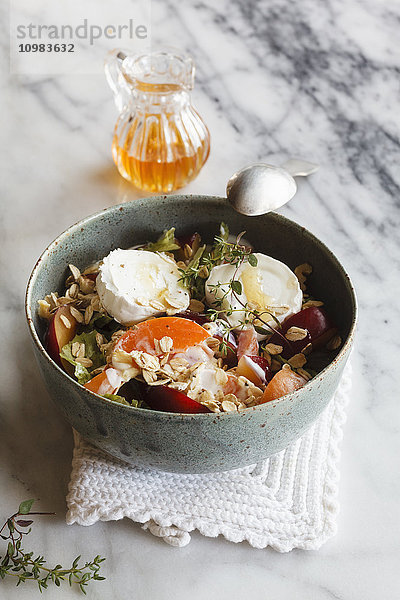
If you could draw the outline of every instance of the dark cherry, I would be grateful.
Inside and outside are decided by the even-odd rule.
[[[164,386],[148,386],[148,387],[144,395],[144,400],[148,406],[154,410],[158,410],[167,412],[191,414],[206,413],[212,412],[205,406],[193,400],[183,393],[177,390]]]
[[[282,356],[287,359],[300,352],[311,342],[314,349],[322,345],[327,333],[331,331],[334,333],[335,329],[333,322],[327,314],[325,310],[319,307],[313,306],[302,310],[286,319],[282,325],[282,329],[278,331],[284,335],[289,328],[295,326],[307,330],[307,336],[303,339],[295,342],[282,339],[281,335],[274,334],[269,342],[283,346]]]

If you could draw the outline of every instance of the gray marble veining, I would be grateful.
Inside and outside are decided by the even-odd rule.
[[[4,14],[1,39],[3,138],[1,168],[2,193],[0,266],[2,277],[0,310],[3,338],[0,366],[2,389],[0,408],[0,482],[2,515],[7,516],[24,497],[38,497],[42,509],[57,510],[57,517],[37,523],[26,544],[64,563],[81,553],[89,558],[94,552],[106,555],[107,581],[88,589],[88,598],[221,598],[277,598],[360,600],[396,599],[400,590],[397,573],[400,556],[399,482],[398,465],[400,424],[398,376],[400,229],[399,75],[400,59],[398,36],[400,9],[397,0],[337,0],[292,2],[288,0],[211,0],[188,3],[156,0],[152,2],[152,45],[172,44],[192,53],[198,67],[193,101],[211,129],[212,149],[208,164],[184,193],[223,194],[228,176],[245,165],[262,159],[277,165],[294,155],[319,163],[322,169],[300,185],[295,198],[281,212],[307,227],[332,248],[352,276],[358,292],[360,319],[354,358],[354,386],[343,445],[339,535],[318,552],[282,555],[195,536],[189,547],[174,551],[129,522],[103,523],[84,530],[64,525],[65,495],[69,475],[72,441],[70,430],[50,402],[33,359],[22,310],[24,288],[33,263],[46,245],[71,223],[106,206],[142,196],[119,177],[110,157],[112,130],[117,115],[105,79],[97,76],[12,76],[7,72],[7,18]],[[0,599],[37,597],[36,589],[0,583]],[[59,598],[74,598],[78,595],[68,589],[57,591]],[[130,10],[130,0],[120,0],[120,10]]]

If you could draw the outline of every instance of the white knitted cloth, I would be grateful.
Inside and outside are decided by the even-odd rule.
[[[283,451],[255,465],[231,471],[211,474],[174,474],[132,467],[113,459],[91,445],[76,434],[71,477],[67,499],[68,509],[66,520],[68,524],[90,525],[98,521],[118,520],[126,517],[140,523],[154,535],[175,546],[184,546],[190,542],[190,532],[196,529],[205,536],[215,537],[220,534],[232,542],[248,541],[253,547],[262,548],[269,546],[280,552],[288,552],[294,548],[317,549],[336,532],[339,448],[345,416],[345,410],[351,385],[351,370],[347,366],[336,394],[319,419],[302,438]]]

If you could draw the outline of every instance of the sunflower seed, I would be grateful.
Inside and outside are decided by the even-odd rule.
[[[164,311],[165,307],[161,302],[153,300],[154,301],[150,301],[150,306],[156,310],[160,311]]]
[[[73,306],[70,307],[70,312],[73,317],[75,318],[78,323],[83,323],[84,319],[82,313]]]
[[[174,309],[182,309],[182,305],[179,300],[173,298],[168,294],[164,294],[164,299],[167,303],[168,305]],[[167,315],[169,310],[171,312],[171,310],[170,309],[167,309]],[[171,313],[173,314],[175,314],[176,313]],[[165,311],[165,306],[164,309]]]
[[[185,244],[183,252],[186,259],[190,259],[192,257],[193,253],[193,251],[190,245],[186,244]]]
[[[79,290],[79,286],[75,283],[73,283],[69,289],[69,296],[72,298],[76,298],[78,294]]]
[[[91,299],[91,305],[93,309],[94,312],[99,312],[101,308],[100,298],[97,295]]]
[[[101,348],[101,346],[105,343],[105,339],[101,333],[96,332],[96,342],[98,347]]]
[[[203,390],[200,395],[199,400],[200,401],[203,403],[214,402],[215,399],[213,394],[208,390]]]
[[[134,350],[130,354],[137,365],[141,368],[148,371],[158,371],[160,367],[159,361],[157,357],[146,353],[141,351]]]
[[[151,382],[146,382],[151,386],[157,386],[169,384],[169,383],[171,380],[167,378],[168,379],[162,379]]]
[[[73,302],[73,299],[72,299],[67,296],[62,296],[57,299],[57,305],[60,306],[64,306],[69,304]]]
[[[67,329],[70,329],[72,325],[70,321],[65,315],[61,315],[60,318],[62,322]]]
[[[280,345],[270,343],[266,345],[264,349],[271,355],[277,355],[282,353],[283,349],[284,348]]]
[[[319,307],[323,306],[325,304],[321,301],[315,300],[307,300],[302,306],[303,309],[308,308],[312,306]]]
[[[79,357],[75,359],[77,363],[87,368],[93,365],[93,363],[91,359],[83,357]]]
[[[129,368],[124,370],[121,375],[124,381],[128,381],[134,378],[135,378],[139,375],[141,371],[135,367],[131,367]]]
[[[122,350],[118,350],[113,353],[112,358],[113,358],[113,362],[125,364],[132,365],[132,355]]]
[[[199,270],[198,272],[198,276],[203,279],[207,279],[209,276],[209,272],[208,268],[204,265],[202,265]]]
[[[224,400],[221,405],[224,412],[230,412],[237,411],[237,407],[235,403],[228,400]]]
[[[298,341],[304,339],[307,335],[307,330],[299,327],[293,326],[292,325],[287,331],[285,335],[286,339],[290,341]]]
[[[201,313],[204,311],[205,307],[204,303],[200,301],[193,298],[190,302],[189,305],[188,309],[193,312],[197,313]]]
[[[77,357],[80,349],[81,344],[78,342],[74,342],[71,347],[71,352],[73,356]]]
[[[301,289],[304,291],[306,289],[305,287],[306,277],[312,273],[312,266],[307,263],[303,263],[295,268],[294,272],[300,284]]]
[[[69,264],[69,268],[73,277],[75,281],[77,281],[81,275],[80,271],[77,267],[72,264]]]
[[[188,367],[190,363],[185,359],[181,358],[174,358],[170,360],[170,365],[175,371],[182,372]]]
[[[147,384],[151,383],[157,380],[157,378],[156,373],[145,370],[143,370],[142,373],[143,378]]]
[[[301,353],[297,353],[299,354],[296,354],[288,360],[289,365],[294,368],[301,368],[305,365],[307,361],[306,357]]]
[[[40,300],[38,301],[39,307],[39,317],[46,319],[50,319],[51,315],[50,314],[50,304],[45,300]]]
[[[173,339],[167,336],[165,336],[159,340],[159,346],[162,353],[167,353],[171,351],[173,346]]]
[[[208,338],[205,341],[208,347],[214,351],[218,349],[220,345],[221,341],[216,338],[212,337]]]
[[[85,268],[82,274],[85,275],[91,274],[98,273],[100,265],[102,264],[102,261],[99,261]]]
[[[90,321],[93,315],[93,308],[90,304],[85,310],[84,319],[84,323],[87,325]]]
[[[81,291],[85,294],[89,294],[93,292],[95,288],[95,282],[88,278],[81,276],[78,279],[78,283]]]

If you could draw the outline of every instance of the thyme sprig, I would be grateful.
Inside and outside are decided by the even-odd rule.
[[[46,562],[43,556],[39,555],[35,557],[33,552],[25,552],[21,546],[23,536],[30,533],[33,520],[24,518],[28,516],[55,515],[51,512],[30,512],[35,500],[31,499],[21,502],[17,512],[8,518],[0,530],[0,536],[3,540],[8,541],[7,549],[4,557],[0,557],[0,578],[4,580],[7,575],[17,578],[16,585],[32,580],[36,581],[40,592],[47,588],[50,583],[60,586],[63,581],[68,580],[70,587],[74,584],[78,585],[81,591],[86,594],[85,588],[91,580],[103,580],[106,578],[99,575],[100,565],[105,559],[98,555],[91,561],[79,566],[80,556],[76,557],[70,568],[65,569],[59,564],[50,569],[45,566]]]
[[[257,258],[253,253],[251,248],[240,242],[246,232],[240,233],[234,242],[228,241],[229,230],[225,224],[221,222],[220,235],[215,236],[213,245],[207,249],[204,245],[198,250],[185,269],[181,269],[181,279],[190,291],[191,296],[199,300],[204,300],[205,292],[205,281],[208,277],[213,267],[223,264],[230,264],[236,268],[230,282],[219,282],[214,285],[208,285],[214,294],[213,307],[207,310],[207,314],[212,321],[218,321],[222,332],[219,351],[225,355],[229,349],[229,338],[233,330],[244,329],[250,325],[254,327],[257,333],[265,335],[271,335],[275,333],[284,340],[285,344],[290,344],[279,331],[281,324],[274,314],[267,310],[259,310],[248,302],[244,302],[241,297],[243,291],[241,282],[238,276],[240,268],[247,262],[251,267],[256,267],[258,263]],[[230,316],[235,312],[240,312],[242,317],[236,326],[232,327],[224,318]],[[231,298],[228,309],[226,307],[226,299]],[[234,301],[242,308],[233,308]],[[264,315],[269,315],[270,319],[265,320]],[[275,327],[269,322],[272,317]]]

